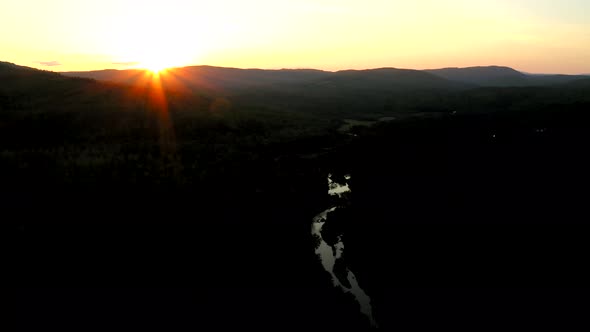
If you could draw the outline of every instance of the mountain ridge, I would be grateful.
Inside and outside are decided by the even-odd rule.
[[[427,69],[423,70],[389,67],[383,67],[368,69],[349,69],[334,71],[329,71],[309,68],[301,69],[292,69],[288,68],[274,69],[220,67],[205,65],[197,66],[175,67],[166,71],[172,73],[178,73],[186,79],[188,74],[201,76],[203,80],[199,80],[193,77],[188,80],[203,86],[206,79],[229,88],[237,88],[245,86],[258,87],[267,84],[289,84],[344,75],[382,75],[386,73],[393,75],[420,75],[425,78],[421,73],[427,73],[455,84],[459,83],[466,87],[498,87],[541,86],[560,84],[587,77],[582,75],[548,74],[531,74],[522,72],[510,67],[494,65],[486,66],[460,67],[449,67],[437,69]],[[61,72],[62,75],[90,78],[128,84],[130,80],[146,70],[138,69],[119,70],[115,69],[105,69],[107,70],[89,71]]]
[[[244,69],[225,67],[203,66],[191,66],[167,69],[164,75],[159,75],[162,85],[169,89],[183,91],[198,91],[216,95],[234,96],[238,95],[253,94],[274,95],[273,99],[282,98],[286,96],[300,95],[306,97],[344,95],[359,93],[364,94],[376,92],[395,92],[411,90],[451,90],[462,89],[470,87],[461,82],[453,82],[441,77],[419,70],[392,68],[382,68],[362,70],[346,70],[333,72],[311,69],[281,69],[275,70],[253,69]],[[143,70],[132,69],[130,70],[108,70],[84,72],[66,72],[61,75],[72,77],[80,77],[133,85],[146,85],[152,77],[149,73]]]
[[[165,74],[156,75],[146,70],[105,70],[86,72],[73,72],[62,74],[4,63],[0,67],[0,78],[12,83],[1,86],[0,92],[7,96],[14,96],[18,88],[23,93],[56,100],[52,105],[68,104],[110,96],[123,96],[123,90],[132,95],[139,96],[154,88],[155,84],[174,100],[174,104],[196,104],[201,109],[210,102],[218,108],[260,110],[267,112],[292,112],[325,116],[330,118],[351,117],[377,118],[401,114],[450,112],[470,98],[482,99],[486,95],[506,95],[507,101],[519,99],[518,95],[542,95],[546,93],[535,87],[562,87],[576,91],[587,88],[586,76],[546,76],[532,78],[511,68],[495,66],[445,69],[443,73],[459,74],[470,78],[474,72],[483,74],[477,78],[485,83],[476,84],[457,77],[446,78],[426,71],[388,67],[364,70],[348,70],[333,72],[309,69],[280,69],[276,70],[246,69],[206,66],[193,66],[168,69]],[[518,82],[513,88],[506,82],[507,74]],[[490,83],[495,76],[506,80],[495,85]],[[495,108],[499,105],[487,105],[482,101],[481,109]],[[29,107],[27,102],[21,101],[19,107]],[[28,76],[39,78],[28,80]]]

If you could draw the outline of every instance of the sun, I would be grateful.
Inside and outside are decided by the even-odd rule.
[[[131,15],[112,33],[115,37],[110,42],[117,63],[133,63],[132,68],[139,69],[144,69],[154,73],[162,72],[169,68],[189,66],[197,62],[205,44],[202,37],[198,42],[193,42],[194,35],[188,35],[187,31],[192,31],[190,26],[184,26],[185,21],[176,19],[174,15],[163,15],[159,12],[165,9],[159,7],[149,8],[142,11],[143,15]]]
[[[178,18],[178,10],[166,2],[146,1],[143,7],[130,9],[129,15],[122,15],[113,26],[108,29],[112,32],[113,38],[108,40],[108,49],[113,50],[108,52],[115,59],[113,63],[129,63],[128,68],[143,69],[153,73],[158,73],[170,68],[190,66],[200,62],[201,57],[208,44],[208,37],[198,34],[200,25],[196,25],[192,20]]]
[[[128,63],[132,64],[129,68],[145,70],[155,74],[164,72],[168,69],[172,68],[188,66],[194,63],[194,50],[185,49],[187,43],[181,43],[171,38],[163,38],[156,43],[152,42],[148,43],[144,38],[137,37],[137,40],[129,40],[130,47],[115,58],[117,62],[124,63]]]
[[[159,73],[164,71],[168,68],[172,67],[164,62],[156,61],[146,61],[141,63],[141,67],[155,74],[159,74]]]
[[[138,61],[136,68],[145,69],[155,74],[163,72],[170,68],[188,66],[191,61],[187,59],[182,52],[173,47],[162,47],[165,49],[148,50],[135,57]]]
[[[170,55],[166,51],[151,50],[144,53],[148,54],[141,58],[137,67],[145,69],[155,74],[162,72],[169,68],[174,67],[182,66],[185,64],[181,60],[174,56]]]

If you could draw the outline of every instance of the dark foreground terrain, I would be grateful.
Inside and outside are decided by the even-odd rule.
[[[310,95],[282,105],[287,90],[258,88],[258,96],[220,95],[195,91],[165,90],[166,100],[152,84],[126,85],[71,78],[2,63],[0,94],[0,195],[4,222],[12,231],[10,270],[15,272],[17,326],[25,332],[43,329],[94,330],[365,330],[370,326],[351,297],[335,289],[315,256],[310,230],[312,218],[332,204],[327,194],[327,174],[352,174],[350,205],[326,226],[326,239],[334,232],[343,232],[347,262],[374,303],[373,311],[380,328],[402,331],[443,329],[464,330],[519,330],[543,327],[555,330],[586,330],[587,292],[588,221],[590,84],[584,79],[547,86],[503,87],[467,86],[417,74],[429,86],[398,90],[413,72],[379,72],[377,78],[382,87],[370,93],[354,86],[368,84],[366,79],[339,77],[323,95]],[[342,128],[348,118],[375,124]],[[359,91],[339,100],[340,91]],[[371,106],[366,114],[360,105]]]

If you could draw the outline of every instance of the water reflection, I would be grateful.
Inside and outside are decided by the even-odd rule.
[[[341,289],[346,293],[351,293],[356,299],[360,306],[361,312],[369,319],[372,326],[377,326],[372,313],[372,307],[370,298],[358,284],[356,277],[353,272],[344,265],[344,275],[347,277],[343,280],[333,271],[337,263],[344,264],[343,259],[344,244],[342,240],[342,234],[338,235],[335,245],[330,245],[323,239],[322,230],[327,221],[330,214],[340,208],[339,205],[326,210],[314,217],[312,225],[312,235],[317,241],[315,252],[318,256],[324,268],[331,276],[333,285]],[[334,181],[331,173],[328,177],[328,193],[332,196],[338,197],[339,201],[343,201],[345,194],[351,191],[347,182],[351,179],[350,174],[344,177],[345,183],[341,184]]]

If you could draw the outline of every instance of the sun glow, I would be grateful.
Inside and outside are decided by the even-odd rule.
[[[186,66],[193,64],[189,58],[185,56],[183,58],[183,52],[178,45],[174,45],[169,43],[161,43],[158,48],[145,47],[135,48],[135,52],[128,52],[124,59],[129,59],[129,63],[133,64],[133,68],[149,70],[154,73],[160,72],[170,68]]]
[[[149,59],[151,60],[142,61],[138,66],[138,68],[142,68],[147,70],[155,74],[157,74],[167,69],[175,66],[173,63],[158,59]]]
[[[120,63],[124,63],[128,64],[128,68],[144,69],[156,73],[164,71],[169,68],[186,66],[194,64],[194,61],[185,56],[178,56],[177,54],[183,54],[182,51],[178,51],[179,47],[172,45],[166,45],[166,43],[162,43],[161,48],[162,49],[146,47],[136,47],[133,51],[125,52],[125,56],[119,58]]]
[[[528,72],[590,73],[590,14],[590,0],[551,1],[547,0],[449,0],[443,1],[337,0],[233,0],[211,1],[168,0],[164,1],[140,0],[2,0],[0,4],[0,31],[15,31],[19,33],[0,33],[0,60],[38,68],[60,71],[115,69],[179,67],[200,64],[229,67],[254,68],[312,68],[332,70],[389,67],[423,69],[427,68],[460,67],[494,64],[510,66]]]
[[[182,50],[183,44],[179,42],[176,43],[168,41],[170,42],[162,42],[155,47],[149,47],[141,48],[141,52],[139,52],[135,55],[133,57],[137,62],[136,68],[146,69],[154,73],[160,72],[170,68],[186,66],[192,64],[189,58],[185,54],[187,53]]]
[[[202,54],[203,48],[207,44],[204,37],[197,34],[202,30],[195,26],[191,17],[184,16],[183,12],[159,2],[157,3],[148,2],[139,8],[134,7],[126,8],[121,15],[111,20],[113,24],[109,27],[112,38],[108,41],[108,48],[112,49],[116,58],[115,63],[128,64],[127,68],[145,69],[155,73],[173,67],[181,67],[195,64]]]

